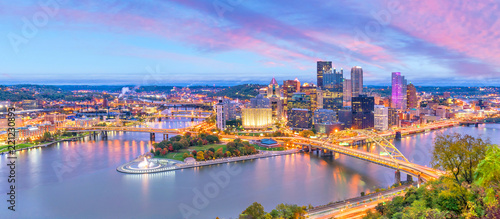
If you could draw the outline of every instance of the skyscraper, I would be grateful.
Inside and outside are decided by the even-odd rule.
[[[388,129],[389,127],[389,120],[388,122],[389,117],[388,108],[381,105],[377,105],[375,106],[374,115],[374,120],[375,118],[374,127],[375,129],[380,131],[384,131]]]
[[[292,99],[292,95],[295,93],[300,92],[300,82],[297,78],[294,80],[287,80],[283,82],[283,88],[282,86],[283,94],[283,100],[284,112],[287,112],[288,110],[288,106],[287,108],[288,102],[288,101]]]
[[[417,98],[416,89],[414,85],[410,83],[407,87],[407,107],[411,109],[413,108],[417,108],[418,106],[418,102]]]
[[[216,111],[216,127],[221,130],[225,130],[226,128],[226,123],[225,104],[224,104],[222,99],[220,97],[218,101],[219,102],[215,105]]]
[[[344,79],[343,86],[343,105],[346,106],[351,106],[352,90],[352,83],[350,79]]]
[[[317,86],[320,88],[324,87],[323,86],[323,75],[326,73],[331,73],[332,69],[332,62],[330,61],[317,61]]]
[[[352,120],[353,118],[352,127],[354,129],[363,129],[374,128],[374,97],[368,97],[365,95],[360,95],[360,96],[352,98]]]
[[[392,107],[397,109],[404,110],[407,108],[407,93],[406,80],[403,75],[402,77],[400,72],[393,72],[392,75],[392,93],[391,97]]]
[[[324,74],[323,86],[322,91],[322,105],[324,109],[338,110],[343,107],[343,69],[337,72],[335,68],[332,73]]]
[[[357,97],[362,94],[363,94],[363,71],[361,67],[360,66],[356,66],[351,68],[351,79],[352,87],[351,85],[352,93],[352,97]]]

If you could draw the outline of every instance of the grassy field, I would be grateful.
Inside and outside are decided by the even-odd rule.
[[[212,147],[217,151],[218,149],[222,147],[224,151],[226,149],[226,145],[220,144],[207,144],[209,145],[197,146],[192,146],[187,149],[182,149],[177,152],[171,152],[169,153],[165,156],[154,156],[157,158],[163,158],[176,160],[183,161],[183,154],[186,153],[190,154],[192,150],[200,151],[204,151],[207,150]]]
[[[284,149],[284,147],[269,148],[263,147],[257,145],[253,145],[257,150],[272,151],[283,151]]]
[[[34,146],[34,144],[30,143],[23,143],[21,144],[16,144],[16,149],[20,149]],[[3,145],[1,146],[0,147],[0,153],[3,152],[8,152],[9,150],[8,145]]]

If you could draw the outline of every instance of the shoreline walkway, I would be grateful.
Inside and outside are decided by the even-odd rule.
[[[235,162],[263,158],[293,154],[298,152],[298,149],[292,149],[294,150],[278,151],[259,151],[259,154],[250,155],[237,157],[225,158],[218,159],[214,160],[195,162],[196,163],[190,164],[180,163],[173,166],[169,166],[156,169],[144,170],[130,169],[126,167],[130,166],[133,162],[137,162],[135,158],[134,160],[119,166],[116,171],[131,174],[141,174],[154,173],[184,169],[191,168],[206,166],[218,164]]]

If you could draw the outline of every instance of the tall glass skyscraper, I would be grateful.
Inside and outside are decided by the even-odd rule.
[[[363,94],[363,71],[361,67],[360,66],[356,66],[351,68],[351,79],[352,87],[351,85],[352,93],[352,97],[357,97],[362,94]]]
[[[332,62],[330,61],[317,61],[317,86],[318,88],[322,88],[323,86],[323,75],[326,74],[333,72],[332,71]]]
[[[340,110],[343,106],[343,68],[339,71],[333,68],[333,72],[328,73],[324,73],[322,93],[323,105],[322,103],[324,109],[336,110]]]
[[[393,72],[392,75],[392,86],[391,105],[392,107],[398,109],[405,110],[407,107],[407,90],[406,79],[402,76],[400,72]]]

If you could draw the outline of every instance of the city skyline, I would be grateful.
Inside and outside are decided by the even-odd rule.
[[[499,5],[493,2],[465,3],[448,1],[439,3],[411,2],[402,6],[396,1],[389,4],[379,1],[370,3],[354,2],[337,2],[333,3],[311,2],[306,5],[294,1],[284,4],[280,1],[253,4],[243,1],[236,1],[231,5],[222,1],[125,2],[111,1],[97,5],[86,2],[56,1],[37,2],[31,1],[20,4],[2,3],[3,12],[0,30],[5,37],[0,46],[4,53],[0,62],[0,76],[3,84],[33,83],[40,84],[149,84],[171,85],[208,84],[226,85],[246,83],[265,83],[271,76],[281,81],[298,77],[301,81],[314,83],[316,79],[316,62],[320,60],[332,60],[332,67],[348,69],[355,65],[363,67],[365,85],[389,85],[390,72],[402,72],[416,85],[434,85],[483,86],[500,84],[499,76],[498,29],[499,22],[492,9]],[[280,10],[270,10],[279,5]]]

